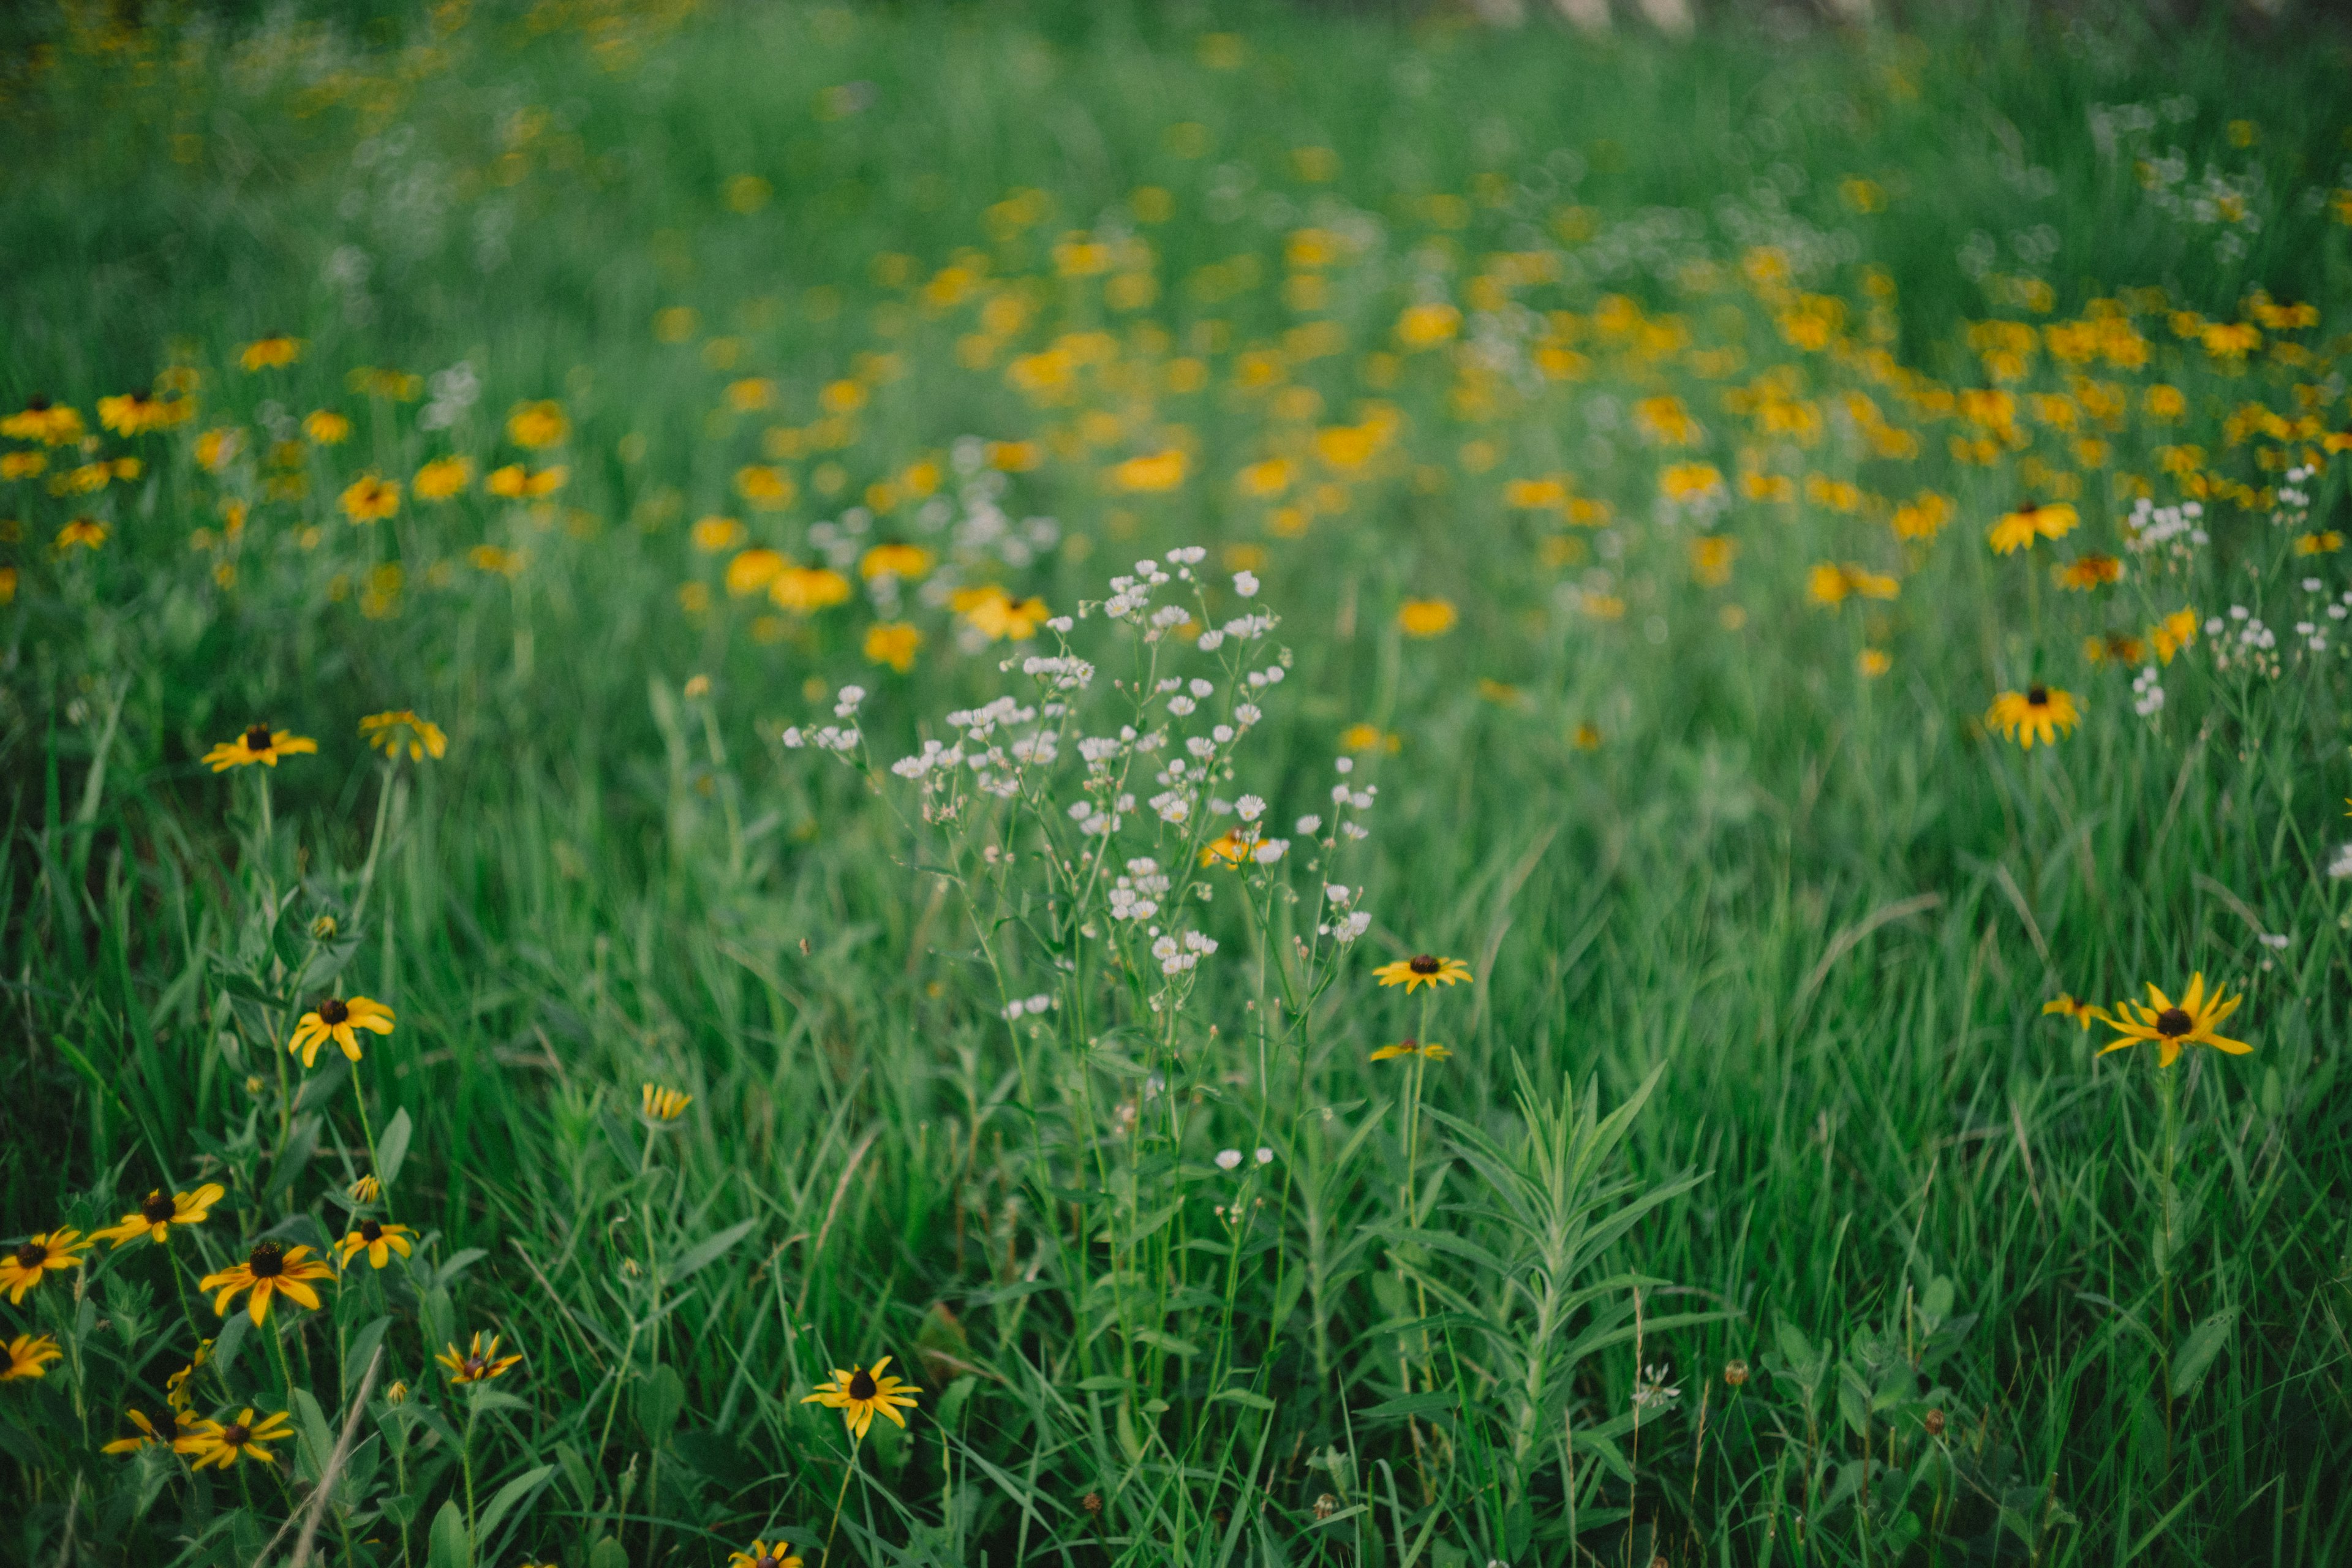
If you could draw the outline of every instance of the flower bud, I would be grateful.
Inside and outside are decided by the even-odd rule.
[[[1726,1364],[1724,1371],[1724,1379],[1727,1384],[1735,1388],[1743,1385],[1748,1380],[1749,1372],[1748,1363],[1743,1360],[1733,1360]]]

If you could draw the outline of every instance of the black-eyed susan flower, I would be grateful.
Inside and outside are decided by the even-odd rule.
[[[107,1455],[133,1454],[153,1446],[170,1446],[181,1433],[181,1423],[185,1418],[179,1411],[168,1412],[160,1417],[169,1433],[158,1426],[158,1418],[136,1407],[129,1407],[123,1414],[131,1431],[102,1446],[101,1452]]]
[[[2102,1019],[2105,1016],[2100,1008],[2073,997],[2069,993],[2061,995],[2045,1003],[2041,1010],[2043,1016],[2060,1016],[2075,1020],[2082,1029],[2086,1032],[2093,1021]]]
[[[1408,1057],[1419,1057],[1428,1061],[1440,1062],[1449,1058],[1452,1054],[1448,1047],[1439,1042],[1421,1042],[1410,1037],[1398,1043],[1379,1047],[1370,1053],[1370,1059],[1375,1062]]]
[[[2076,726],[2081,715],[2072,694],[2037,682],[2022,692],[2008,691],[1999,693],[1985,718],[1986,724],[2029,751],[2037,740],[2047,746]]]
[[[212,1467],[226,1470],[242,1459],[260,1463],[273,1463],[277,1455],[266,1444],[287,1441],[292,1435],[289,1415],[281,1411],[257,1419],[254,1409],[246,1407],[234,1421],[225,1423],[209,1420],[198,1421],[173,1440],[173,1450],[191,1458],[193,1470]]]
[[[912,581],[929,573],[936,560],[934,553],[923,546],[903,542],[886,542],[868,548],[860,558],[858,565],[860,576],[869,580],[884,575]]]
[[[517,445],[529,449],[540,449],[561,443],[568,434],[568,422],[559,403],[550,400],[519,403],[509,413],[506,427],[509,437]]]
[[[46,1377],[46,1365],[61,1358],[63,1353],[53,1335],[45,1333],[39,1335],[19,1334],[0,1349],[5,1349],[5,1365],[0,1368],[0,1383]]]
[[[382,1184],[376,1176],[371,1173],[362,1175],[351,1184],[348,1190],[350,1195],[356,1203],[372,1204],[380,1200],[382,1195]]]
[[[1229,830],[1199,850],[1199,865],[1204,868],[1221,863],[1238,868],[1249,858],[1254,839],[1246,830],[1237,828]]]
[[[923,640],[920,629],[906,623],[878,622],[869,626],[864,634],[862,653],[868,661],[889,668],[900,674],[911,672]]]
[[[60,552],[76,547],[95,551],[103,545],[110,534],[108,525],[100,520],[86,516],[70,519],[58,531],[55,540],[55,548]]]
[[[1468,981],[1472,977],[1466,965],[1462,960],[1423,953],[1380,966],[1372,973],[1382,987],[1403,985],[1409,994],[1423,985],[1452,985]]]
[[[1026,640],[1034,637],[1051,613],[1039,598],[1014,599],[1001,585],[988,584],[957,591],[950,600],[950,609],[989,640]]]
[[[2080,519],[2074,506],[2063,502],[2045,505],[2029,501],[2000,518],[1989,531],[1989,541],[1994,552],[2004,554],[2032,546],[2038,539],[2056,540],[2075,527]]]
[[[305,417],[302,426],[303,434],[312,444],[324,447],[338,445],[349,437],[352,424],[348,417],[335,411],[320,409],[312,412]]]
[[[373,1268],[381,1269],[388,1266],[391,1255],[395,1252],[404,1258],[412,1256],[411,1231],[406,1226],[380,1222],[371,1218],[362,1220],[337,1244],[341,1264],[348,1268],[357,1257],[363,1254]]]
[[[290,336],[277,335],[264,338],[245,345],[240,353],[240,364],[247,373],[290,365],[299,360],[304,345],[303,341]]]
[[[494,469],[486,477],[485,487],[488,493],[502,499],[516,500],[541,498],[561,489],[568,480],[568,467],[560,465],[535,470],[518,463]]]
[[[393,517],[398,510],[402,492],[400,483],[368,473],[355,480],[341,492],[339,505],[352,524],[369,524]]]
[[[447,744],[446,734],[435,723],[422,719],[412,710],[389,710],[364,717],[360,722],[360,732],[373,748],[383,751],[387,757],[397,757],[404,748],[413,763],[429,756],[437,760],[445,755]]]
[[[748,1550],[730,1552],[729,1568],[801,1568],[803,1559],[793,1553],[788,1541],[780,1540],[772,1543],[763,1540],[755,1540]]]
[[[460,455],[428,460],[418,468],[412,480],[412,487],[418,500],[428,502],[441,502],[460,494],[472,480],[471,460]]]
[[[772,603],[782,610],[800,615],[811,614],[848,601],[853,591],[846,577],[832,569],[787,563],[768,582],[766,593]]]
[[[289,1047],[289,1053],[301,1055],[305,1068],[314,1066],[320,1045],[332,1041],[353,1064],[362,1059],[362,1051],[357,1032],[363,1030],[382,1036],[394,1032],[394,1015],[392,1009],[365,996],[331,997],[321,999],[313,1009],[300,1016]]]
[[[321,1301],[310,1283],[332,1279],[332,1269],[321,1259],[311,1257],[309,1247],[281,1247],[278,1242],[265,1240],[253,1247],[247,1261],[205,1277],[200,1282],[200,1289],[215,1293],[215,1311],[226,1318],[236,1296],[250,1289],[248,1314],[256,1327],[266,1322],[272,1300],[280,1294],[304,1309],[317,1310]]]
[[[2088,591],[2119,581],[2123,567],[2118,558],[2092,552],[2054,568],[2055,580],[2061,588],[2070,591]]]
[[[173,1194],[155,1188],[142,1201],[137,1211],[125,1215],[116,1226],[93,1232],[91,1241],[106,1240],[118,1247],[143,1237],[158,1243],[167,1242],[172,1225],[196,1225],[207,1220],[212,1207],[226,1196],[226,1188],[219,1184],[205,1184],[191,1192]]]
[[[649,1120],[663,1122],[675,1121],[692,1101],[692,1096],[677,1089],[664,1088],[649,1082],[643,1085],[641,1095],[641,1112]]]
[[[317,752],[316,741],[273,729],[268,724],[254,724],[236,741],[216,744],[202,759],[216,773],[258,763],[274,768],[280,757]]]
[[[29,399],[21,411],[0,419],[0,434],[17,439],[38,440],[49,447],[66,445],[81,440],[85,428],[79,413],[70,406],[54,404],[45,397],[37,395]]]
[[[1400,607],[1397,617],[1399,628],[1407,637],[1416,638],[1433,638],[1449,631],[1459,622],[1458,611],[1452,602],[1442,598],[1407,599]]]
[[[445,1370],[452,1385],[487,1382],[502,1376],[524,1358],[519,1353],[499,1357],[500,1335],[489,1335],[486,1344],[484,1335],[478,1331],[472,1335],[468,1349],[462,1352],[453,1342],[435,1359]]]
[[[52,1272],[83,1266],[83,1254],[94,1244],[73,1228],[61,1228],[48,1233],[33,1235],[25,1241],[0,1252],[0,1289],[7,1290],[11,1305],[20,1304],[24,1296]]]
[[[201,1341],[189,1363],[169,1376],[165,1382],[167,1400],[172,1408],[184,1415],[193,1405],[193,1384],[195,1373],[209,1361],[214,1345],[214,1340],[205,1339]]]
[[[842,1411],[846,1426],[856,1439],[862,1440],[877,1412],[902,1428],[907,1425],[898,1409],[914,1407],[919,1391],[894,1375],[883,1375],[892,1358],[886,1356],[878,1360],[870,1370],[857,1365],[848,1370],[834,1369],[831,1378],[801,1402],[820,1404]]]
[[[2101,1020],[2121,1036],[2102,1047],[2101,1056],[2144,1042],[2153,1042],[2159,1047],[2159,1068],[2171,1068],[2185,1046],[2200,1043],[2231,1055],[2249,1054],[2253,1047],[2248,1043],[2217,1035],[2213,1028],[2239,1007],[2243,997],[2226,997],[2219,984],[2208,995],[2201,972],[2194,974],[2187,990],[2176,1003],[2152,984],[2147,984],[2147,1003],[2126,1000],[2118,1005],[2117,1015],[2103,1016]]]

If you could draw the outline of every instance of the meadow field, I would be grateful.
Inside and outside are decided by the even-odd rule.
[[[2352,36],[2320,22],[1992,5],[1857,29],[1800,10],[1706,14],[1694,35],[1286,5],[448,2],[432,6],[32,8],[0,26],[0,1562],[47,1564],[828,1568],[832,1565],[2344,1564],[2352,1552],[2352,1123],[2343,1076],[2352,935]]]

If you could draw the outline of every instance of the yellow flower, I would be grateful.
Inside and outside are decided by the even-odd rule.
[[[887,667],[901,674],[910,672],[922,640],[921,631],[914,626],[899,623],[874,623],[864,633],[863,654],[871,662]]]
[[[2118,1005],[2119,1016],[2101,1015],[2101,1020],[2122,1036],[2101,1048],[2101,1056],[2148,1040],[2159,1046],[2159,1068],[2171,1068],[2185,1045],[2203,1044],[2231,1055],[2249,1054],[2252,1045],[2215,1034],[2213,1027],[2235,1012],[2243,997],[2227,998],[2218,984],[2208,997],[2201,972],[2192,975],[2188,990],[2176,1004],[2152,984],[2147,984],[2147,1004],[2126,1000]]]
[[[870,1370],[856,1366],[847,1371],[834,1369],[831,1378],[802,1401],[842,1410],[845,1426],[855,1438],[862,1441],[877,1412],[904,1429],[906,1423],[898,1408],[913,1408],[919,1390],[897,1377],[882,1375],[892,1359],[885,1355]]]
[[[289,1047],[289,1054],[301,1054],[306,1069],[314,1066],[320,1047],[331,1040],[353,1064],[361,1060],[363,1052],[356,1033],[362,1029],[383,1037],[394,1031],[394,1014],[391,1008],[362,995],[346,999],[329,996],[300,1016]]]
[[[852,587],[845,576],[830,569],[786,565],[768,585],[768,596],[778,607],[798,614],[808,614],[844,603],[851,596]]]
[[[2047,746],[2076,726],[2080,716],[2074,698],[2066,691],[2035,682],[2023,692],[2005,691],[1999,694],[1986,716],[1986,725],[2030,751],[2037,740]]]
[[[2043,1016],[2058,1015],[2074,1019],[2083,1030],[2087,1031],[2094,1019],[2103,1019],[2106,1016],[2101,1009],[2074,998],[2069,994],[2063,994],[2044,1004],[2041,1011]]]
[[[182,1418],[177,1411],[170,1417],[173,1435],[168,1437],[158,1430],[154,1420],[144,1411],[132,1407],[125,1410],[125,1419],[136,1429],[133,1434],[109,1442],[102,1447],[101,1452],[110,1455],[135,1453],[152,1446],[171,1445],[179,1434]]]
[[[735,479],[738,494],[761,510],[778,510],[789,505],[797,494],[797,487],[791,476],[782,468],[769,465],[747,465],[738,470]]]
[[[314,411],[304,418],[302,428],[307,438],[318,446],[331,446],[340,444],[349,437],[352,427],[349,418],[336,412],[322,409]]]
[[[97,405],[101,426],[126,437],[136,436],[158,426],[172,422],[167,406],[143,393],[135,392],[100,397]]]
[[[990,640],[1025,640],[1031,638],[1050,614],[1041,598],[1015,600],[999,585],[990,584],[958,591],[950,599],[950,609]]]
[[[286,336],[272,336],[247,344],[240,353],[240,364],[247,372],[290,365],[299,359],[304,344],[302,340]]]
[[[2148,629],[2148,639],[2154,646],[2161,662],[2168,665],[2175,654],[2194,640],[2200,626],[2199,616],[2193,608],[2184,607]]]
[[[46,455],[37,451],[13,451],[0,456],[0,479],[16,480],[37,476],[46,470],[48,462]]]
[[[364,1174],[351,1184],[348,1190],[351,1197],[358,1203],[372,1204],[380,1200],[383,1189],[379,1178],[373,1174]]]
[[[213,1467],[226,1470],[241,1458],[261,1463],[274,1462],[275,1453],[264,1444],[285,1441],[292,1436],[289,1414],[283,1412],[274,1413],[256,1422],[254,1410],[247,1406],[234,1421],[226,1424],[209,1420],[199,1421],[173,1441],[174,1451],[192,1458],[192,1470]]]
[[[2072,530],[2080,520],[2074,507],[2063,502],[2042,505],[2029,501],[1998,520],[1988,534],[1994,552],[2007,554],[2021,548],[2031,548],[2037,539],[2055,540]]]
[[[1250,853],[1254,840],[1238,829],[1230,829],[1215,840],[1204,846],[1199,852],[1199,865],[1205,868],[1220,862],[1235,867],[1242,865]]]
[[[641,1090],[641,1112],[648,1119],[664,1122],[675,1121],[691,1102],[693,1097],[680,1090],[660,1087],[646,1081]]]
[[[166,1383],[167,1400],[175,1411],[181,1412],[184,1420],[193,1400],[191,1387],[195,1373],[208,1362],[215,1342],[210,1338],[201,1341],[190,1363],[168,1377]]]
[[[404,747],[413,762],[422,761],[427,755],[437,760],[446,755],[446,737],[436,725],[405,710],[386,711],[364,717],[360,723],[360,731],[373,748],[381,750],[389,757],[397,757]]]
[[[1408,637],[1418,638],[1431,638],[1443,635],[1453,628],[1458,621],[1458,613],[1452,602],[1442,598],[1407,599],[1400,607],[1397,619],[1400,629]]]
[[[428,461],[420,467],[414,477],[413,486],[418,500],[436,502],[448,500],[461,493],[470,481],[472,471],[471,459],[462,456],[452,456]]]
[[[887,542],[869,548],[859,560],[860,577],[869,580],[885,575],[908,580],[919,579],[931,569],[935,559],[932,552],[921,546],[904,542]]]
[[[746,537],[746,531],[739,520],[730,517],[714,515],[701,518],[690,529],[690,540],[695,548],[706,553],[719,553],[739,546]]]
[[[1445,302],[1423,302],[1409,307],[1400,315],[1395,331],[1399,342],[1408,348],[1418,349],[1432,347],[1448,341],[1458,335],[1463,317],[1456,307]]]
[[[25,1294],[42,1281],[47,1273],[82,1266],[85,1260],[80,1255],[94,1244],[81,1237],[79,1231],[63,1227],[49,1233],[33,1235],[17,1246],[0,1252],[0,1289],[7,1290],[11,1305],[20,1304]]]
[[[337,1244],[341,1264],[347,1268],[356,1257],[364,1253],[372,1268],[381,1269],[388,1266],[390,1255],[394,1251],[404,1258],[411,1256],[410,1227],[396,1224],[384,1224],[372,1218],[363,1220]]]
[[[782,1539],[772,1543],[756,1539],[749,1550],[730,1552],[729,1568],[802,1568],[803,1560],[791,1552],[790,1542]]]
[[[1409,994],[1422,985],[1451,985],[1471,980],[1471,974],[1465,963],[1458,959],[1423,954],[1399,961],[1376,968],[1373,973],[1381,987],[1403,985]]]
[[[77,545],[95,551],[104,543],[110,533],[109,526],[103,521],[89,517],[78,517],[71,520],[59,530],[55,541],[56,548],[61,551]]]
[[[568,423],[560,405],[551,400],[520,403],[510,411],[506,426],[508,436],[515,444],[528,449],[536,450],[561,443],[568,434]]]
[[[398,483],[370,474],[360,478],[343,490],[340,499],[341,508],[353,524],[368,524],[389,518],[397,513],[401,497],[401,488]]]
[[[1446,1060],[1452,1054],[1447,1047],[1436,1042],[1423,1043],[1408,1037],[1399,1043],[1380,1047],[1371,1052],[1370,1059],[1375,1062],[1416,1055],[1432,1062]]]
[[[2342,549],[2345,536],[2338,531],[2329,530],[2301,535],[2294,541],[2294,551],[2297,555],[2311,556],[2335,552]]]
[[[1873,647],[1864,647],[1858,656],[1857,666],[1860,673],[1866,678],[1874,679],[1888,674],[1892,665],[1891,657],[1884,650]]]
[[[731,596],[748,596],[766,590],[791,563],[781,552],[761,545],[741,551],[729,562],[724,576],[725,586]]]
[[[37,440],[51,447],[79,441],[85,432],[79,413],[69,406],[54,405],[47,398],[37,395],[29,399],[22,411],[0,418],[0,434],[16,439]]]
[[[236,741],[215,745],[203,759],[216,773],[257,763],[275,768],[279,757],[317,752],[316,741],[282,731],[274,731],[268,724],[255,724]]]
[[[116,1247],[144,1237],[158,1243],[167,1243],[172,1225],[197,1225],[208,1219],[211,1208],[226,1196],[226,1188],[219,1184],[205,1184],[190,1193],[169,1194],[159,1188],[151,1191],[135,1212],[125,1215],[117,1226],[93,1232],[91,1241],[107,1240]]]
[[[482,1332],[477,1331],[471,1337],[468,1350],[461,1352],[453,1342],[435,1359],[446,1369],[450,1384],[458,1385],[487,1382],[502,1376],[524,1358],[519,1353],[499,1358],[500,1335],[490,1335],[486,1345]]]
[[[1186,474],[1187,459],[1183,450],[1170,448],[1156,453],[1132,458],[1114,467],[1109,475],[1113,486],[1121,490],[1135,493],[1159,493],[1173,490],[1181,485]]]
[[[203,1278],[199,1289],[215,1293],[215,1311],[225,1318],[236,1295],[250,1289],[248,1313],[256,1327],[266,1322],[272,1300],[280,1294],[302,1308],[317,1310],[320,1303],[310,1282],[332,1279],[332,1271],[323,1260],[311,1258],[309,1247],[282,1247],[277,1242],[265,1240],[252,1247],[247,1261]]]
[[[45,1333],[40,1335],[20,1334],[5,1344],[6,1365],[0,1372],[0,1383],[45,1377],[47,1363],[61,1359],[63,1353],[53,1335]]]
[[[2054,568],[2055,580],[2060,587],[2071,591],[2088,591],[2120,579],[2122,568],[2120,562],[2113,556],[2092,552]]]

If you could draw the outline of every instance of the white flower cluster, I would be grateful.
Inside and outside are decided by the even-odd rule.
[[[2137,673],[2132,684],[2134,711],[2141,717],[2152,719],[2163,710],[2166,700],[2165,691],[2160,682],[2158,668],[2149,664]]]
[[[2140,497],[2124,525],[2125,548],[2136,554],[2147,555],[2163,549],[2175,562],[2186,562],[2193,556],[2195,550],[2210,542],[2210,536],[2202,525],[2202,504],[2193,500],[2158,509],[2148,497]]]
[[[2274,504],[2270,520],[2273,526],[2299,530],[2307,524],[2312,505],[2310,493],[2303,487],[2316,476],[2316,469],[2307,465],[2300,465],[2288,469],[2274,492]]]
[[[825,725],[808,731],[797,727],[785,728],[780,738],[787,749],[800,749],[806,746],[845,756],[858,748],[862,737],[855,723],[842,725]],[[835,718],[853,721],[866,694],[862,687],[847,684],[837,690],[834,711]]]
[[[2203,626],[2217,670],[2247,666],[2255,673],[2274,678],[2281,672],[2276,633],[2243,605],[2231,605],[2226,621],[2221,616],[2210,616]],[[2234,636],[2230,635],[2231,623],[2235,623]]]
[[[1125,874],[1117,879],[1108,897],[1110,916],[1117,921],[1147,921],[1159,912],[1159,900],[1167,895],[1172,880],[1153,858],[1144,857],[1128,860]]]
[[[1216,941],[1197,931],[1187,930],[1180,935],[1157,931],[1150,947],[1151,955],[1160,962],[1163,974],[1172,977],[1192,970],[1202,957],[1214,953],[1218,948]]]
[[[1016,1021],[1024,1016],[1039,1016],[1058,1006],[1058,1000],[1046,994],[1037,994],[1023,999],[1016,999],[1008,1003],[1003,1010],[1003,1016],[1009,1021]]]

